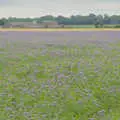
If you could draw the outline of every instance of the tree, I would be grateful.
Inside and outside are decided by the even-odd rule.
[[[40,17],[39,21],[43,21],[47,20],[54,21],[55,19],[55,17],[51,15],[48,15]]]
[[[102,28],[104,23],[103,22],[103,16],[102,15],[98,15],[97,17],[96,15],[95,23],[96,24],[94,24],[96,28]]]
[[[3,20],[1,18],[0,20],[0,25],[4,25],[5,24]]]
[[[58,18],[57,16],[55,20],[60,24],[69,24],[70,23],[70,19],[66,17],[62,16],[58,16]]]
[[[0,19],[0,25],[3,25],[7,23],[9,21],[5,18],[1,18],[3,19]]]
[[[120,20],[120,16],[116,15],[112,15],[114,16],[111,16],[110,24],[119,24]]]
[[[106,14],[104,14],[104,21],[103,19],[104,23],[105,24],[110,24],[110,17]]]

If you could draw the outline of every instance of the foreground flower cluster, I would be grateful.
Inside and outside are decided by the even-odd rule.
[[[7,120],[116,120],[120,119],[120,113],[119,115],[120,107],[120,54],[119,56],[120,48],[120,43],[115,44],[99,45],[92,44],[80,46],[46,45],[48,44],[32,46],[26,43],[23,45],[16,42],[16,46],[12,47],[0,48],[0,106],[0,120]],[[27,45],[25,50],[24,45]]]

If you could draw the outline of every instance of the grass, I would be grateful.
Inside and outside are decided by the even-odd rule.
[[[83,29],[87,28],[85,29],[90,28],[95,28],[95,25],[91,25],[93,24],[89,25],[65,25],[66,28],[85,28]],[[118,26],[120,25],[118,24],[104,24],[104,26],[103,24],[104,28],[115,28],[113,27]],[[120,28],[119,26],[118,29],[119,28]]]
[[[95,26],[93,25],[65,25],[65,27],[67,27],[70,28],[68,27],[73,28],[95,28]]]
[[[16,42],[16,44],[13,44],[14,48],[9,44],[5,47],[0,49],[0,97],[0,120],[116,120],[120,119],[120,113],[119,115],[120,107],[120,63],[120,57],[119,53],[120,49],[120,43],[114,44],[110,44],[106,47],[102,46],[96,46],[95,44],[91,44],[84,46],[51,45],[47,45],[35,44],[22,43]]]

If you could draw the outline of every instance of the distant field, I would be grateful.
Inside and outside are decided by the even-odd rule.
[[[70,28],[68,27],[73,28],[95,28],[95,26],[93,25],[65,25],[66,29],[67,27]]]
[[[64,28],[0,28],[0,31],[93,31],[108,30],[112,30],[119,31],[120,29],[120,28],[111,28],[117,25],[105,25],[104,24],[105,28],[95,28],[95,26],[93,25],[65,25]]]
[[[38,29],[34,29],[20,28],[3,28],[5,29],[1,28],[0,27],[0,31],[120,31],[120,28],[114,29],[116,28],[46,28]]]
[[[65,25],[66,28],[95,28],[95,26],[93,25]],[[118,24],[112,25],[110,25],[104,24],[104,27],[113,27],[117,25]]]

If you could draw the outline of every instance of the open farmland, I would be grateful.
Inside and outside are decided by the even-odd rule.
[[[57,32],[53,31],[49,32],[42,31],[37,32],[27,31],[0,31],[0,97],[0,120],[119,120],[120,118],[120,53],[120,31],[109,31],[69,31],[63,32],[61,31]]]

